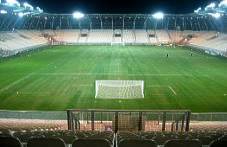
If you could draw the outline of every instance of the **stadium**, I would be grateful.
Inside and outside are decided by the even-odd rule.
[[[0,146],[7,147],[38,147],[42,146],[53,147],[183,147],[227,147],[227,26],[227,0],[208,3],[189,13],[166,13],[159,11],[152,13],[84,13],[78,10],[71,13],[51,13],[29,3],[15,0],[0,0]]]

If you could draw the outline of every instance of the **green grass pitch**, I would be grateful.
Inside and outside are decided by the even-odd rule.
[[[78,109],[189,109],[195,112],[227,112],[227,59],[208,55],[182,47],[171,48],[169,47],[143,46],[58,46],[54,47],[48,47],[39,51],[30,52],[6,59],[1,59],[0,64],[0,109],[21,110],[55,110]],[[145,99],[126,100],[122,99],[112,100],[95,99],[95,80],[145,80]],[[169,58],[166,57],[168,52]]]

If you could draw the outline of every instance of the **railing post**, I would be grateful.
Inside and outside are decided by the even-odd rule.
[[[176,123],[176,131],[180,130],[179,129],[179,120],[177,118]]]
[[[67,120],[68,126],[68,130],[73,130],[73,122],[72,117],[71,110],[67,110]]]
[[[166,129],[166,112],[163,112],[163,116],[162,125],[162,131],[165,131]]]
[[[93,132],[95,129],[94,121],[95,117],[94,119],[95,115],[94,117],[94,111],[91,111],[91,128]]]
[[[184,131],[184,127],[185,117],[185,113],[182,118],[181,131],[182,133]]]
[[[89,112],[85,112],[87,113],[86,117],[87,121],[87,124],[89,124],[89,119],[88,115],[89,117]]]
[[[175,132],[174,131],[175,122],[172,122],[171,127],[171,132]]]
[[[101,118],[101,123],[103,123],[102,112],[101,113],[101,117],[100,120]]]
[[[139,128],[138,126],[139,131],[142,131],[143,127],[142,128],[143,124],[143,112],[139,112],[139,123],[138,121]]]
[[[117,133],[118,131],[118,112],[115,112],[115,120],[114,118],[115,122],[114,121],[115,124],[115,128],[114,132]]]
[[[189,110],[187,113],[186,111],[186,124],[185,131],[188,132],[190,128],[190,125],[191,113]]]

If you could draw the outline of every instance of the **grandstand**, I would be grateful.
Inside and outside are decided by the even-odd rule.
[[[88,44],[99,45],[117,44],[140,45],[149,45],[172,44],[182,44],[188,46],[192,46],[201,49],[203,49],[212,54],[226,56],[226,37],[225,30],[220,30],[215,22],[217,20],[211,16],[205,16],[194,14],[176,15],[170,14],[166,14],[162,20],[155,20],[151,15],[115,14],[87,14],[78,22],[74,21],[70,14],[68,15],[47,14],[43,13],[38,17],[26,18],[22,18],[24,22],[14,26],[10,25],[2,25],[1,40],[0,44],[2,56],[8,56],[16,54],[25,50],[33,49],[52,44],[58,45],[59,44],[65,44],[84,45]],[[225,26],[226,20],[226,15],[221,18]],[[2,23],[8,17],[1,16]],[[18,45],[14,47],[13,41],[18,41]],[[11,21],[16,21],[16,16],[14,16]],[[55,18],[55,23],[51,23],[53,18]],[[199,23],[191,23],[196,21]],[[34,22],[41,22],[39,23],[32,23]]]
[[[177,34],[175,31],[157,30],[152,34],[152,30],[124,30],[118,34],[121,35],[117,37],[113,34],[115,34],[116,30],[100,30],[102,29],[94,30],[83,30],[76,29],[72,30],[57,30],[49,31],[51,30],[37,31],[29,31],[23,30],[12,32],[1,32],[1,40],[0,44],[1,48],[1,56],[5,57],[15,55],[18,53],[28,50],[43,47],[52,44],[57,45],[61,44],[76,45],[104,45],[117,44],[140,45],[149,45],[172,44],[181,44],[185,45],[190,46],[204,50],[211,54],[217,55],[226,56],[226,41],[227,35],[223,33],[216,31],[183,31]],[[18,42],[16,46],[13,43]]]
[[[227,67],[227,15],[226,11],[227,7],[226,0],[223,0],[216,8],[213,2],[203,10],[200,8],[193,13],[185,14],[165,14],[160,12],[153,14],[84,14],[78,11],[71,14],[57,14],[47,13],[38,7],[34,8],[28,3],[21,4],[15,0],[0,1],[0,136],[0,146],[7,147],[38,147],[42,146],[53,147],[184,147],[227,147]]]

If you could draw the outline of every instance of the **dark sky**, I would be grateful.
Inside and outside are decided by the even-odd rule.
[[[71,13],[76,10],[83,11],[81,12],[88,13],[152,13],[160,10],[166,13],[190,13],[192,12],[200,6],[204,6],[213,1],[211,0],[26,0],[34,6],[40,6],[45,12],[54,13]]]

